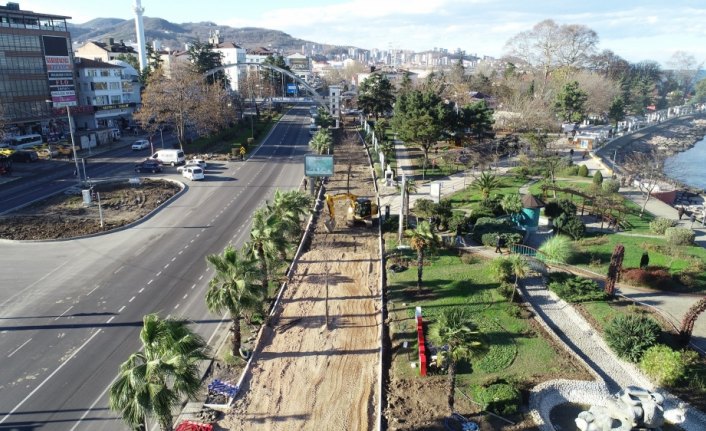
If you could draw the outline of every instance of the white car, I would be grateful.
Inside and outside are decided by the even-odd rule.
[[[199,180],[203,180],[205,177],[203,169],[196,165],[190,166],[185,166],[181,172],[183,177],[193,181]]]
[[[132,145],[132,150],[142,150],[148,148],[150,148],[150,142],[147,140],[136,140]]]
[[[206,165],[207,167],[206,163],[199,159],[193,159],[188,161],[185,165],[177,167],[177,171],[178,173],[182,173],[186,168],[191,167],[198,167],[205,171]],[[197,163],[200,162],[202,163]]]

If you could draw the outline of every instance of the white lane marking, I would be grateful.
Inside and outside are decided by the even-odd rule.
[[[202,275],[201,276],[200,275],[198,279],[199,281],[203,279],[204,276]]]
[[[49,375],[33,390],[23,399],[14,407],[0,420],[0,424],[4,423],[8,418],[12,415],[39,390],[52,378],[82,350],[89,343],[103,330],[99,329],[90,337],[77,349]]]
[[[57,320],[63,316],[74,307],[72,306],[70,306],[70,307],[54,319],[55,320]]]
[[[170,263],[169,263],[165,265],[164,268],[165,269],[167,269],[170,265]]]
[[[95,288],[90,291],[86,296],[89,296],[91,294],[100,287],[100,285],[96,285]]]
[[[185,294],[183,297],[183,299],[186,299],[188,296],[188,294]]]
[[[138,293],[142,293],[143,292],[145,288],[143,286],[138,292]]]
[[[132,302],[136,297],[137,296],[133,296],[129,301],[130,302]]]
[[[196,239],[191,239],[190,243],[193,243],[195,240]]]
[[[194,288],[195,290],[196,284],[193,284],[191,287],[192,291]]]
[[[121,271],[124,267],[124,266],[125,265],[121,266],[116,270],[115,269],[114,274],[116,274]]]
[[[29,343],[32,339],[33,338],[30,338],[27,340],[13,351],[6,357],[10,358],[11,357],[18,351],[23,347]]]
[[[181,255],[183,252],[183,250],[180,250],[178,253],[178,255]]]
[[[157,273],[156,274],[157,277],[161,275],[162,273],[162,271],[160,271]]]
[[[114,316],[110,317],[107,321],[106,324],[110,323],[115,317],[116,316]]]
[[[178,309],[180,304],[176,304],[174,308],[175,310]]]
[[[176,259],[176,257],[173,257],[171,260],[171,262],[174,262]]]
[[[118,313],[121,313],[126,307],[125,305],[121,307],[118,311]]]
[[[184,250],[188,248],[190,246],[188,244],[184,246]],[[190,241],[193,242],[193,241],[194,240]]]
[[[148,281],[147,284],[148,285],[149,285],[155,280],[152,279]]]
[[[89,407],[70,430],[71,431],[75,431],[76,429],[97,404],[107,392],[118,377],[117,374],[111,382],[101,393]],[[108,323],[113,319],[112,316]]]

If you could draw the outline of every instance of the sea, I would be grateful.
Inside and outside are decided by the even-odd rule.
[[[695,144],[692,148],[668,158],[665,163],[665,173],[666,175],[687,185],[702,190],[706,190],[706,137]]]

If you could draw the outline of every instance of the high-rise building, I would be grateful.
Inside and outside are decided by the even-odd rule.
[[[0,8],[0,113],[7,133],[14,134],[45,133],[53,113],[60,113],[65,106],[77,106],[74,65],[70,34],[65,21],[71,17],[46,14],[20,10],[19,3],[8,3]]]

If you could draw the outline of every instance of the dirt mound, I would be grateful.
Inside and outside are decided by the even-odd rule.
[[[147,215],[168,199],[180,191],[180,187],[172,182],[157,180],[144,180],[139,186],[122,183],[100,184],[94,186],[93,204],[87,206],[83,204],[82,196],[59,194],[19,210],[0,217],[0,238],[14,240],[42,240],[71,238],[110,230],[133,222]],[[97,198],[100,198],[104,228],[100,226],[100,213]]]

